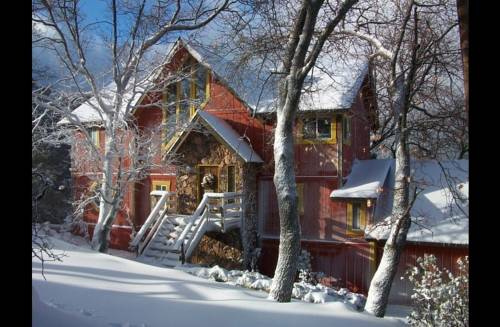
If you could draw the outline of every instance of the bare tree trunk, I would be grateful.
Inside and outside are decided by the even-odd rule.
[[[255,250],[257,246],[258,236],[257,228],[258,228],[256,208],[257,204],[257,195],[256,168],[255,164],[247,163],[243,165],[243,210],[243,219],[241,231],[243,250],[243,265],[245,269],[252,270],[256,267],[251,264],[256,262],[256,255]]]
[[[459,20],[461,51],[462,49],[463,68],[464,79],[465,99],[466,109],[468,113],[469,106],[468,102],[469,96],[469,73],[468,68],[469,60],[468,56],[469,52],[469,40],[468,36],[469,22],[469,0],[457,0],[457,5]]]
[[[401,254],[404,248],[406,241],[406,237],[411,224],[409,210],[406,209],[409,207],[409,178],[410,172],[409,153],[403,137],[397,144],[396,165],[396,180],[394,194],[394,201],[393,206],[394,210],[393,215],[396,219],[391,229],[390,234],[384,248],[383,254],[378,268],[371,282],[365,307],[366,311],[378,317],[384,317],[393,280],[397,271]]]
[[[284,105],[280,107],[277,113],[277,124],[275,132],[274,149],[275,166],[274,181],[277,195],[280,221],[280,234],[279,253],[277,265],[274,276],[269,297],[279,302],[290,302],[297,269],[297,264],[300,251],[300,228],[298,216],[298,198],[296,188],[294,164],[293,120],[298,106],[302,83],[288,80],[287,87],[287,98]]]
[[[384,317],[393,280],[397,271],[401,254],[404,248],[408,231],[411,225],[410,212],[409,185],[410,187],[410,156],[407,143],[406,117],[408,104],[408,91],[407,86],[403,83],[404,79],[402,75],[396,81],[396,94],[394,104],[394,108],[397,120],[396,143],[395,185],[392,217],[393,217],[391,230],[385,245],[382,257],[379,265],[370,284],[365,310],[370,313],[378,317]]]
[[[295,115],[298,110],[302,88],[305,78],[314,65],[328,37],[357,0],[347,0],[342,3],[335,17],[329,21],[319,35],[310,52],[308,52],[314,34],[319,11],[324,2],[324,0],[304,1],[295,18],[292,32],[290,33],[283,60],[283,71],[287,77],[282,79],[279,86],[279,106],[277,112],[277,121],[274,136],[274,157],[275,163],[274,182],[277,194],[280,222],[280,237],[278,261],[270,291],[269,297],[279,302],[290,302],[297,270],[297,266],[300,249],[300,241],[301,235],[298,214],[298,198],[296,188],[294,165],[294,150],[293,127]]]

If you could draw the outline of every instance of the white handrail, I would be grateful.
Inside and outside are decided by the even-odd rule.
[[[200,235],[204,233],[199,231],[204,228],[209,219],[209,211],[208,213],[209,205],[209,199],[214,198],[224,199],[241,197],[243,193],[233,192],[227,192],[225,193],[204,193],[202,200],[195,211],[191,218],[189,222],[185,227],[183,231],[176,241],[175,245],[175,249],[179,250],[187,235],[191,230],[192,226],[197,222],[198,218],[200,218],[187,242],[185,250],[185,259],[188,259],[194,248],[193,244],[197,243],[201,239]],[[221,207],[223,212],[221,212],[222,224],[224,226],[224,207],[227,206],[223,204]],[[223,227],[224,231],[226,229]]]
[[[202,213],[204,210],[207,203],[208,195],[205,193],[202,198],[202,200],[195,211],[191,217],[189,222],[185,227],[181,234],[176,241],[175,245],[174,246],[175,249],[180,249],[180,246],[186,236],[196,220]]]
[[[154,195],[161,195],[161,197],[142,226],[140,230],[137,233],[134,238],[130,243],[130,247],[136,247],[144,235],[147,230],[159,217],[158,213],[162,207],[165,203],[168,197],[176,194],[176,192],[154,191],[149,194]]]

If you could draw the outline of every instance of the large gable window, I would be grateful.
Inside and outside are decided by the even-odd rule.
[[[186,78],[181,81],[178,85],[179,90],[178,91],[178,102],[179,104],[177,118],[177,126],[184,126],[184,124],[188,122],[190,114],[191,88],[191,81]]]
[[[299,143],[336,143],[336,123],[334,117],[322,116],[310,116],[304,118],[300,121],[298,125],[300,138]]]
[[[194,92],[193,96],[198,103],[194,103],[193,106],[200,105],[208,99],[208,90],[207,90],[209,74],[207,69],[202,64],[193,65],[195,70],[194,75]]]
[[[195,113],[198,108],[205,105],[209,97],[209,90],[210,72],[206,67],[196,62],[192,58],[188,58],[182,67],[178,72],[181,76],[180,80],[167,86],[165,90],[163,99],[164,105],[163,116],[163,120],[166,130],[165,136],[167,141],[170,141],[174,135],[176,130],[183,127]]]

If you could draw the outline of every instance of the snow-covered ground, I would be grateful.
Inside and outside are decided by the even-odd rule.
[[[33,326],[100,326],[131,327],[148,326],[236,326],[240,327],[273,326],[347,326],[351,327],[372,326],[401,326],[407,311],[404,307],[390,307],[388,311],[390,315],[382,319],[373,317],[363,312],[356,311],[351,305],[336,301],[317,304],[294,300],[290,303],[277,303],[267,299],[267,292],[253,290],[201,278],[180,270],[156,267],[117,256],[130,256],[125,252],[112,251],[115,255],[103,254],[90,250],[84,241],[67,243],[60,238],[51,238],[56,251],[64,251],[66,255],[61,262],[45,262],[45,281],[41,274],[41,263],[35,258],[32,262],[33,310]]]

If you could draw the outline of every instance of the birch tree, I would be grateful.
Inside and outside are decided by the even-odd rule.
[[[196,1],[128,1],[111,0],[106,2],[106,7],[101,20],[90,21],[82,8],[84,2],[76,0],[34,0],[32,4],[32,22],[50,32],[42,35],[35,41],[40,45],[55,53],[66,73],[64,87],[71,92],[90,95],[94,101],[86,101],[101,118],[105,133],[105,144],[100,169],[102,175],[99,193],[99,217],[93,233],[92,247],[102,252],[106,252],[110,231],[123,197],[124,185],[119,175],[124,172],[113,168],[121,167],[124,152],[120,150],[122,131],[127,130],[134,103],[148,92],[141,83],[152,76],[145,76],[144,67],[152,64],[148,60],[153,49],[167,38],[202,28],[212,21],[232,4],[231,0],[209,1],[202,0]],[[94,70],[88,54],[95,48],[96,44],[102,46],[103,51],[109,51],[107,68],[100,71]],[[78,127],[90,139],[81,121],[69,111],[64,110],[70,123]],[[105,88],[101,86],[106,79],[111,81],[111,87]],[[63,109],[52,102],[51,108]]]
[[[453,32],[456,32],[456,17],[445,15],[450,5],[447,1],[429,1],[424,4],[412,0],[391,2],[392,6],[382,5],[383,15],[379,10],[374,17],[379,17],[380,28],[360,28],[356,30],[345,30],[337,34],[356,38],[367,43],[371,50],[371,60],[377,63],[379,71],[384,77],[388,95],[388,100],[394,121],[395,169],[395,183],[391,229],[387,239],[379,266],[370,284],[365,310],[379,317],[384,316],[392,283],[397,270],[400,257],[405,245],[408,231],[411,225],[410,210],[416,194],[410,194],[410,159],[409,142],[412,131],[408,122],[411,113],[416,110],[415,105],[419,98],[425,94],[426,88],[440,77],[439,71],[446,69],[446,56],[449,55],[446,42]],[[380,20],[383,16],[391,18]]]

